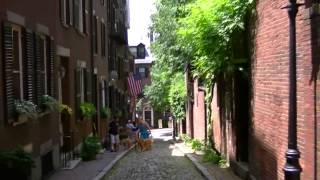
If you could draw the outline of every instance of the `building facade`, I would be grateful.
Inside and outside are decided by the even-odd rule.
[[[106,136],[108,119],[101,116],[101,110],[108,107],[113,110],[118,109],[122,111],[122,118],[126,119],[123,114],[128,114],[128,96],[126,82],[126,77],[130,70],[129,63],[134,61],[128,57],[127,30],[129,24],[127,16],[128,10],[127,1],[60,0],[56,1],[50,0],[44,1],[34,0],[26,2],[11,0],[6,0],[0,3],[0,20],[1,24],[0,33],[0,65],[1,69],[0,74],[0,149],[10,149],[19,146],[31,154],[35,164],[31,174],[31,179],[41,179],[55,169],[67,164],[65,161],[74,159],[79,152],[83,139],[90,135],[97,135],[102,138]],[[59,103],[67,105],[74,111],[70,117],[61,116],[58,112],[51,112],[44,109],[37,113],[37,118],[26,118],[17,113],[16,102],[31,102],[39,107],[43,107],[42,100],[45,94],[55,98]],[[97,108],[97,114],[90,119],[83,119],[80,110],[80,105],[86,102],[91,103]]]

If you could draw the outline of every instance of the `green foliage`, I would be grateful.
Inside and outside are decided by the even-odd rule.
[[[31,119],[36,119],[38,111],[37,110],[37,106],[33,103],[31,101],[19,100],[15,100],[14,103],[14,111],[17,116],[22,115],[24,115]]]
[[[41,98],[41,107],[43,111],[46,110],[48,110],[52,112],[57,112],[59,109],[59,104],[56,99],[48,95],[43,95]]]
[[[81,152],[80,155],[83,161],[87,161],[95,159],[96,155],[97,154],[98,154],[102,147],[101,145],[101,141],[100,141],[99,137],[95,136],[89,136],[84,140],[81,148]]]
[[[184,142],[186,144],[190,144],[192,141],[192,137],[191,139],[188,135],[184,134],[181,134],[181,138]]]
[[[91,103],[84,102],[86,103],[82,103],[80,106],[80,110],[83,116],[83,117],[88,118],[90,118],[96,114],[96,110],[95,106]]]
[[[220,166],[221,167],[226,167],[227,162],[225,158],[216,152],[215,150],[211,149],[206,149],[205,152],[204,156],[202,157],[202,161],[205,162],[212,162],[212,163]]]
[[[186,89],[184,79],[184,75],[181,73],[176,73],[172,79],[169,92],[169,99],[171,112],[172,112],[174,116],[177,120],[181,120],[185,119],[185,111],[186,93]]]
[[[73,112],[71,107],[69,107],[69,106],[64,104],[60,104],[59,107],[59,112],[63,114],[67,114],[67,115],[71,116]]]
[[[188,53],[192,55],[191,63],[192,63],[194,70],[194,74],[205,79],[210,81],[218,74],[222,72],[228,72],[233,71],[234,66],[233,61],[234,56],[233,51],[233,43],[238,40],[245,28],[245,19],[246,15],[252,6],[253,2],[252,0],[197,0],[192,3],[188,4],[186,8],[188,13],[187,16],[179,20],[181,26],[177,32],[178,40],[179,44],[184,44],[184,50]]]
[[[191,141],[191,147],[193,150],[200,151],[203,149],[204,145],[200,140],[194,139]]]
[[[157,64],[156,64],[152,67],[151,72],[152,81],[151,85],[145,87],[144,92],[145,95],[151,103],[154,108],[159,111],[164,111],[168,109],[169,109],[170,105],[169,100],[169,92],[171,84],[169,72],[167,68],[165,67],[161,67]]]
[[[115,117],[119,118],[123,117],[123,111],[120,109],[116,109],[114,113]]]
[[[107,119],[111,118],[111,111],[109,107],[105,107],[101,108],[101,110],[100,112],[101,118],[109,118]]]
[[[216,153],[213,149],[208,149],[204,151],[206,152],[205,153],[202,160],[204,161],[202,162],[211,162],[215,164],[218,164],[221,159],[221,156]]]
[[[35,167],[34,166],[34,162],[32,159],[31,155],[25,152],[24,151],[21,147],[19,147],[12,150],[1,150],[0,153],[0,170],[1,176],[6,177],[10,177],[13,179],[17,179],[24,178],[29,176],[31,172],[31,168]]]

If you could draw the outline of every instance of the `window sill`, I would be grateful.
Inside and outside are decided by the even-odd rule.
[[[61,22],[62,27],[68,29],[70,26],[67,24],[63,22]]]

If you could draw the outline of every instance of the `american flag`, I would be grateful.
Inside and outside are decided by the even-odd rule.
[[[136,97],[140,94],[142,93],[142,89],[141,78],[139,73],[134,75],[131,73],[130,75],[129,73],[128,79],[127,77],[130,92],[131,96]]]

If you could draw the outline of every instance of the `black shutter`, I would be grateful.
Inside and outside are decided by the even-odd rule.
[[[75,70],[75,75],[74,73],[75,79],[75,93],[74,91],[75,97],[75,109],[74,107],[75,111],[76,119],[79,119],[80,117],[80,111],[81,95],[80,78],[80,69],[78,68],[76,69]]]
[[[55,76],[55,70],[54,72],[55,67],[55,63],[54,59],[55,55],[54,41],[52,40],[48,37],[46,42],[47,42],[47,77],[47,85],[48,95],[55,97],[56,96],[55,91],[55,83],[56,85]]]
[[[40,36],[36,35],[35,36],[35,71],[35,89],[36,95],[35,100],[36,98],[36,104],[38,104],[38,106],[41,102],[41,96],[44,95],[42,85],[43,87],[42,83],[44,83],[43,78],[42,80],[41,64],[43,60],[41,57],[41,53],[43,53],[40,46],[41,46],[41,40]]]
[[[35,70],[34,55],[34,35],[32,31],[33,30],[27,29],[24,32],[24,54],[23,69],[23,73],[24,93],[24,99],[34,102],[35,102],[35,78],[34,74]]]
[[[4,71],[5,95],[6,111],[6,116],[8,120],[9,123],[13,122],[14,106],[14,99],[13,72],[13,42],[12,37],[13,39],[12,32],[12,28],[10,24],[5,23],[3,27],[3,43]]]

